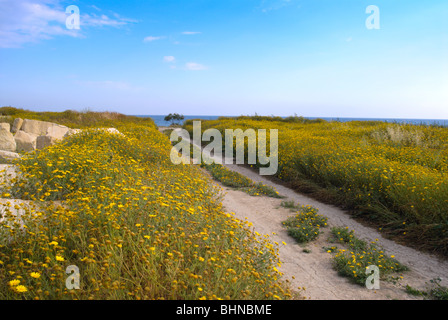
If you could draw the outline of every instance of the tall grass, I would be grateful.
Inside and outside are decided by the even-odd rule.
[[[246,118],[237,119],[225,119],[202,122],[202,129],[217,128],[223,133],[225,129],[279,129],[279,168],[276,177],[300,189],[312,190],[319,198],[333,202],[355,212],[359,216],[374,222],[390,235],[400,238],[420,248],[448,255],[448,128],[431,126],[400,124],[391,124],[373,121],[294,123],[296,122]],[[191,131],[191,123],[185,123],[185,128]]]
[[[11,107],[0,107],[0,115],[4,116],[4,122],[9,122],[11,125],[15,118],[27,119],[53,122],[73,128],[106,127],[111,127],[115,126],[119,123],[138,124],[150,126],[155,126],[154,121],[150,118],[131,116],[126,115],[115,112],[103,111],[105,112],[97,112],[86,109],[82,111],[68,110],[61,112],[37,112]]]
[[[6,202],[0,223],[0,299],[282,299],[291,297],[289,290],[280,279],[280,274],[275,267],[279,264],[277,248],[265,238],[253,234],[245,223],[224,212],[221,203],[220,192],[196,166],[172,165],[169,155],[171,146],[167,137],[157,131],[154,125],[145,126],[126,120],[113,123],[125,135],[119,135],[95,129],[86,130],[48,148],[29,154],[17,163],[19,174],[11,185],[2,185],[3,197],[24,199],[37,205],[25,208],[20,220]],[[81,278],[79,291],[66,289],[66,268],[71,265],[78,266]]]

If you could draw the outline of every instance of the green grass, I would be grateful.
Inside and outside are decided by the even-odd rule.
[[[102,112],[96,112],[88,109],[81,111],[68,110],[61,112],[37,112],[11,107],[0,107],[0,115],[5,116],[3,121],[12,124],[15,118],[19,118],[26,119],[53,122],[72,128],[77,128],[82,129],[96,127],[113,127],[118,124],[143,125],[155,127],[154,121],[150,118],[146,118],[126,115],[115,112],[110,112],[106,111]]]
[[[424,297],[428,295],[428,293],[424,291],[416,289],[408,285],[407,284],[404,291],[410,295],[415,296],[422,296]]]
[[[252,196],[256,196],[265,195],[269,197],[277,198],[281,198],[278,192],[272,187],[266,185],[260,182],[256,183],[250,179],[244,176],[237,172],[228,169],[224,166],[220,164],[215,163],[209,164],[205,164],[204,162],[200,165],[210,173],[214,179],[220,182],[225,186],[237,189],[245,192]]]
[[[283,226],[287,229],[288,234],[292,237],[299,243],[303,244],[314,240],[318,237],[321,232],[320,229],[327,226],[327,218],[321,215],[317,214],[318,210],[316,208],[309,206],[305,206],[299,207],[292,204],[283,202],[284,206],[296,208],[298,209],[299,213],[289,218],[282,222]]]
[[[361,285],[365,285],[366,280],[369,275],[366,272],[366,268],[371,265],[378,266],[380,273],[380,278],[385,279],[390,275],[408,270],[408,268],[396,260],[393,255],[387,256],[383,249],[374,242],[369,243],[356,237],[353,230],[347,228],[337,227],[331,228],[331,235],[330,242],[334,242],[345,245],[346,249],[330,250],[327,251],[336,252],[333,258],[333,266],[338,273],[349,278],[356,283]]]
[[[439,300],[448,300],[448,288],[440,285],[441,280],[440,278],[430,279],[430,286],[431,287],[426,290],[419,290],[412,287],[408,285],[406,285],[405,291],[409,294],[415,296],[420,296],[426,298],[424,299]]]
[[[280,205],[281,207],[286,208],[291,210],[289,211],[298,211],[300,208],[300,206],[296,205],[294,201],[282,201]]]
[[[432,287],[429,291],[429,296],[436,300],[448,300],[448,288],[440,285],[441,280],[440,278],[436,278],[429,281],[433,284],[433,289]]]

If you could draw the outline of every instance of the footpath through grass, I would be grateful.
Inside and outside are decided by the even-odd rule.
[[[260,182],[256,183],[250,179],[234,171],[229,170],[224,166],[220,164],[213,163],[209,164],[202,163],[201,166],[208,170],[214,179],[220,182],[225,186],[237,189],[245,192],[251,195],[255,196],[264,195],[275,198],[281,198],[278,192],[272,187],[266,185]]]
[[[359,217],[373,223],[386,233],[418,248],[448,256],[448,128],[444,127],[387,123],[376,121],[328,122],[321,120],[309,120],[299,117],[282,118],[254,116],[254,117],[222,118],[211,121],[202,121],[201,129],[217,128],[225,139],[225,129],[255,129],[278,130],[279,170],[275,176],[300,191],[308,193],[321,201],[338,205],[353,212]],[[192,133],[192,120],[185,121],[184,128]],[[265,141],[269,147],[269,133]],[[256,167],[264,166],[257,162]],[[247,155],[247,143],[244,147]]]

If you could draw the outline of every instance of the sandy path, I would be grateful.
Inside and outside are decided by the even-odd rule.
[[[366,227],[352,219],[349,214],[340,209],[333,206],[321,203],[284,186],[275,183],[247,168],[232,164],[226,164],[228,168],[244,175],[256,182],[261,182],[274,188],[286,199],[277,199],[266,197],[253,197],[241,191],[232,190],[224,187],[225,193],[223,204],[227,211],[235,213],[236,217],[242,220],[247,220],[253,223],[254,230],[262,234],[270,235],[270,239],[280,244],[279,253],[282,266],[279,270],[284,273],[284,278],[291,281],[293,290],[304,286],[306,290],[303,294],[309,299],[418,299],[404,292],[404,288],[407,284],[414,288],[423,290],[427,288],[430,280],[438,277],[442,278],[442,285],[448,286],[445,276],[448,272],[448,261],[436,257],[396,243],[383,237],[374,229]],[[385,249],[386,254],[395,256],[397,260],[411,269],[403,274],[403,279],[394,284],[390,282],[381,281],[379,290],[373,291],[350,282],[345,278],[338,276],[331,266],[332,255],[326,252],[322,247],[335,245],[327,241],[329,229],[334,226],[340,226],[355,230],[355,235],[359,238],[369,241],[374,241],[378,239],[377,243]],[[304,247],[297,244],[294,239],[288,236],[281,223],[289,216],[294,215],[290,210],[280,207],[281,201],[293,201],[302,205],[310,205],[319,209],[319,213],[327,217],[329,228],[325,228],[317,240],[305,246],[312,252],[308,253],[303,252]]]

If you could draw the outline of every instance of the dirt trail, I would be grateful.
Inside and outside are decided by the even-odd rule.
[[[383,238],[377,230],[364,226],[352,219],[349,214],[336,207],[321,203],[284,186],[277,184],[247,168],[232,164],[225,164],[229,169],[237,172],[255,181],[274,187],[285,199],[276,199],[263,196],[251,196],[241,191],[237,191],[224,187],[225,193],[223,203],[226,210],[234,213],[237,218],[252,222],[254,230],[261,234],[268,234],[271,240],[279,243],[279,253],[282,266],[279,270],[284,273],[284,278],[291,281],[293,290],[299,287],[307,288],[302,294],[308,298],[324,300],[342,299],[346,300],[353,299],[420,299],[405,293],[404,288],[408,285],[417,289],[423,290],[427,289],[430,280],[438,277],[442,278],[442,285],[447,286],[448,261],[436,257],[396,243],[390,240]],[[411,269],[401,274],[404,278],[396,283],[381,281],[379,290],[374,291],[352,283],[347,279],[338,275],[332,268],[331,263],[332,256],[322,248],[334,245],[327,241],[330,228],[334,226],[340,226],[355,230],[355,235],[359,238],[370,242],[378,239],[377,244],[384,248],[387,255],[395,255],[397,260]],[[321,229],[324,231],[317,240],[305,246],[298,245],[287,233],[281,222],[295,213],[280,206],[282,201],[293,201],[302,205],[310,205],[319,209],[319,214],[327,216],[329,228]],[[304,247],[308,249],[309,253],[303,252]]]

